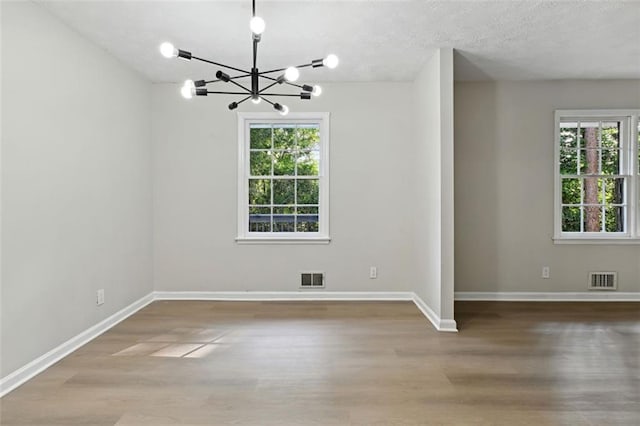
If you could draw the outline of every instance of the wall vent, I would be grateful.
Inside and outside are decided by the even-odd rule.
[[[617,290],[617,272],[591,272],[589,275],[589,290]]]
[[[301,275],[301,288],[324,288],[324,274],[321,272],[302,272]]]

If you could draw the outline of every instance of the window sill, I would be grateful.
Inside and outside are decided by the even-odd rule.
[[[626,237],[624,238],[553,238],[553,243],[557,245],[640,245],[640,238],[632,238]]]
[[[332,238],[328,237],[270,237],[237,237],[235,241],[239,244],[303,244],[307,245],[324,244],[329,244]]]

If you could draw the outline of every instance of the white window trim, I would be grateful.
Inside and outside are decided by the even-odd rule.
[[[626,244],[640,244],[640,180],[638,168],[638,151],[639,147],[638,134],[638,122],[640,114],[640,110],[630,109],[606,109],[602,110],[555,110],[554,149],[554,235],[553,240],[555,244],[607,244],[611,245]],[[561,178],[559,165],[560,161],[560,122],[572,119],[580,120],[586,118],[602,119],[613,118],[628,118],[630,124],[627,135],[629,143],[626,148],[630,163],[629,172],[631,176],[625,197],[628,202],[628,232],[618,234],[608,233],[590,233],[562,232],[562,193],[560,185]]]
[[[237,205],[238,223],[236,242],[243,244],[328,244],[331,240],[329,232],[329,151],[330,113],[326,112],[317,113],[305,112],[290,113],[285,117],[278,113],[238,112],[238,194]],[[248,165],[249,141],[247,134],[250,125],[257,122],[272,123],[279,122],[289,124],[299,122],[307,123],[311,121],[320,123],[320,146],[321,156],[319,175],[319,232],[309,233],[252,233],[248,231],[248,185],[249,169]]]

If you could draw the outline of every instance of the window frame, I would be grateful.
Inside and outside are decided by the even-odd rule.
[[[557,244],[640,244],[640,180],[638,152],[640,148],[638,138],[638,127],[640,110],[630,109],[605,109],[601,110],[556,110],[554,124],[554,232],[553,242]],[[560,172],[560,123],[564,121],[587,121],[589,120],[607,121],[605,120],[628,121],[628,127],[624,133],[620,135],[620,150],[628,159],[627,174],[620,175],[628,179],[624,194],[627,207],[626,224],[626,231],[619,233],[593,232],[562,232],[562,176]]]
[[[330,242],[329,225],[329,166],[330,112],[296,112],[283,116],[278,113],[252,112],[238,112],[238,165],[237,232],[236,243],[262,244],[326,244]],[[319,169],[318,232],[250,232],[248,226],[249,211],[248,196],[248,183],[250,175],[249,154],[250,150],[249,129],[251,124],[318,124],[320,128],[320,162]]]

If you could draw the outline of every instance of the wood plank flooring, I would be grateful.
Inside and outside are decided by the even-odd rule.
[[[457,334],[437,333],[411,302],[239,302],[158,301],[153,303],[0,400],[0,425],[128,425],[468,425],[640,425],[640,303],[522,303],[456,302],[456,317],[461,331]]]

